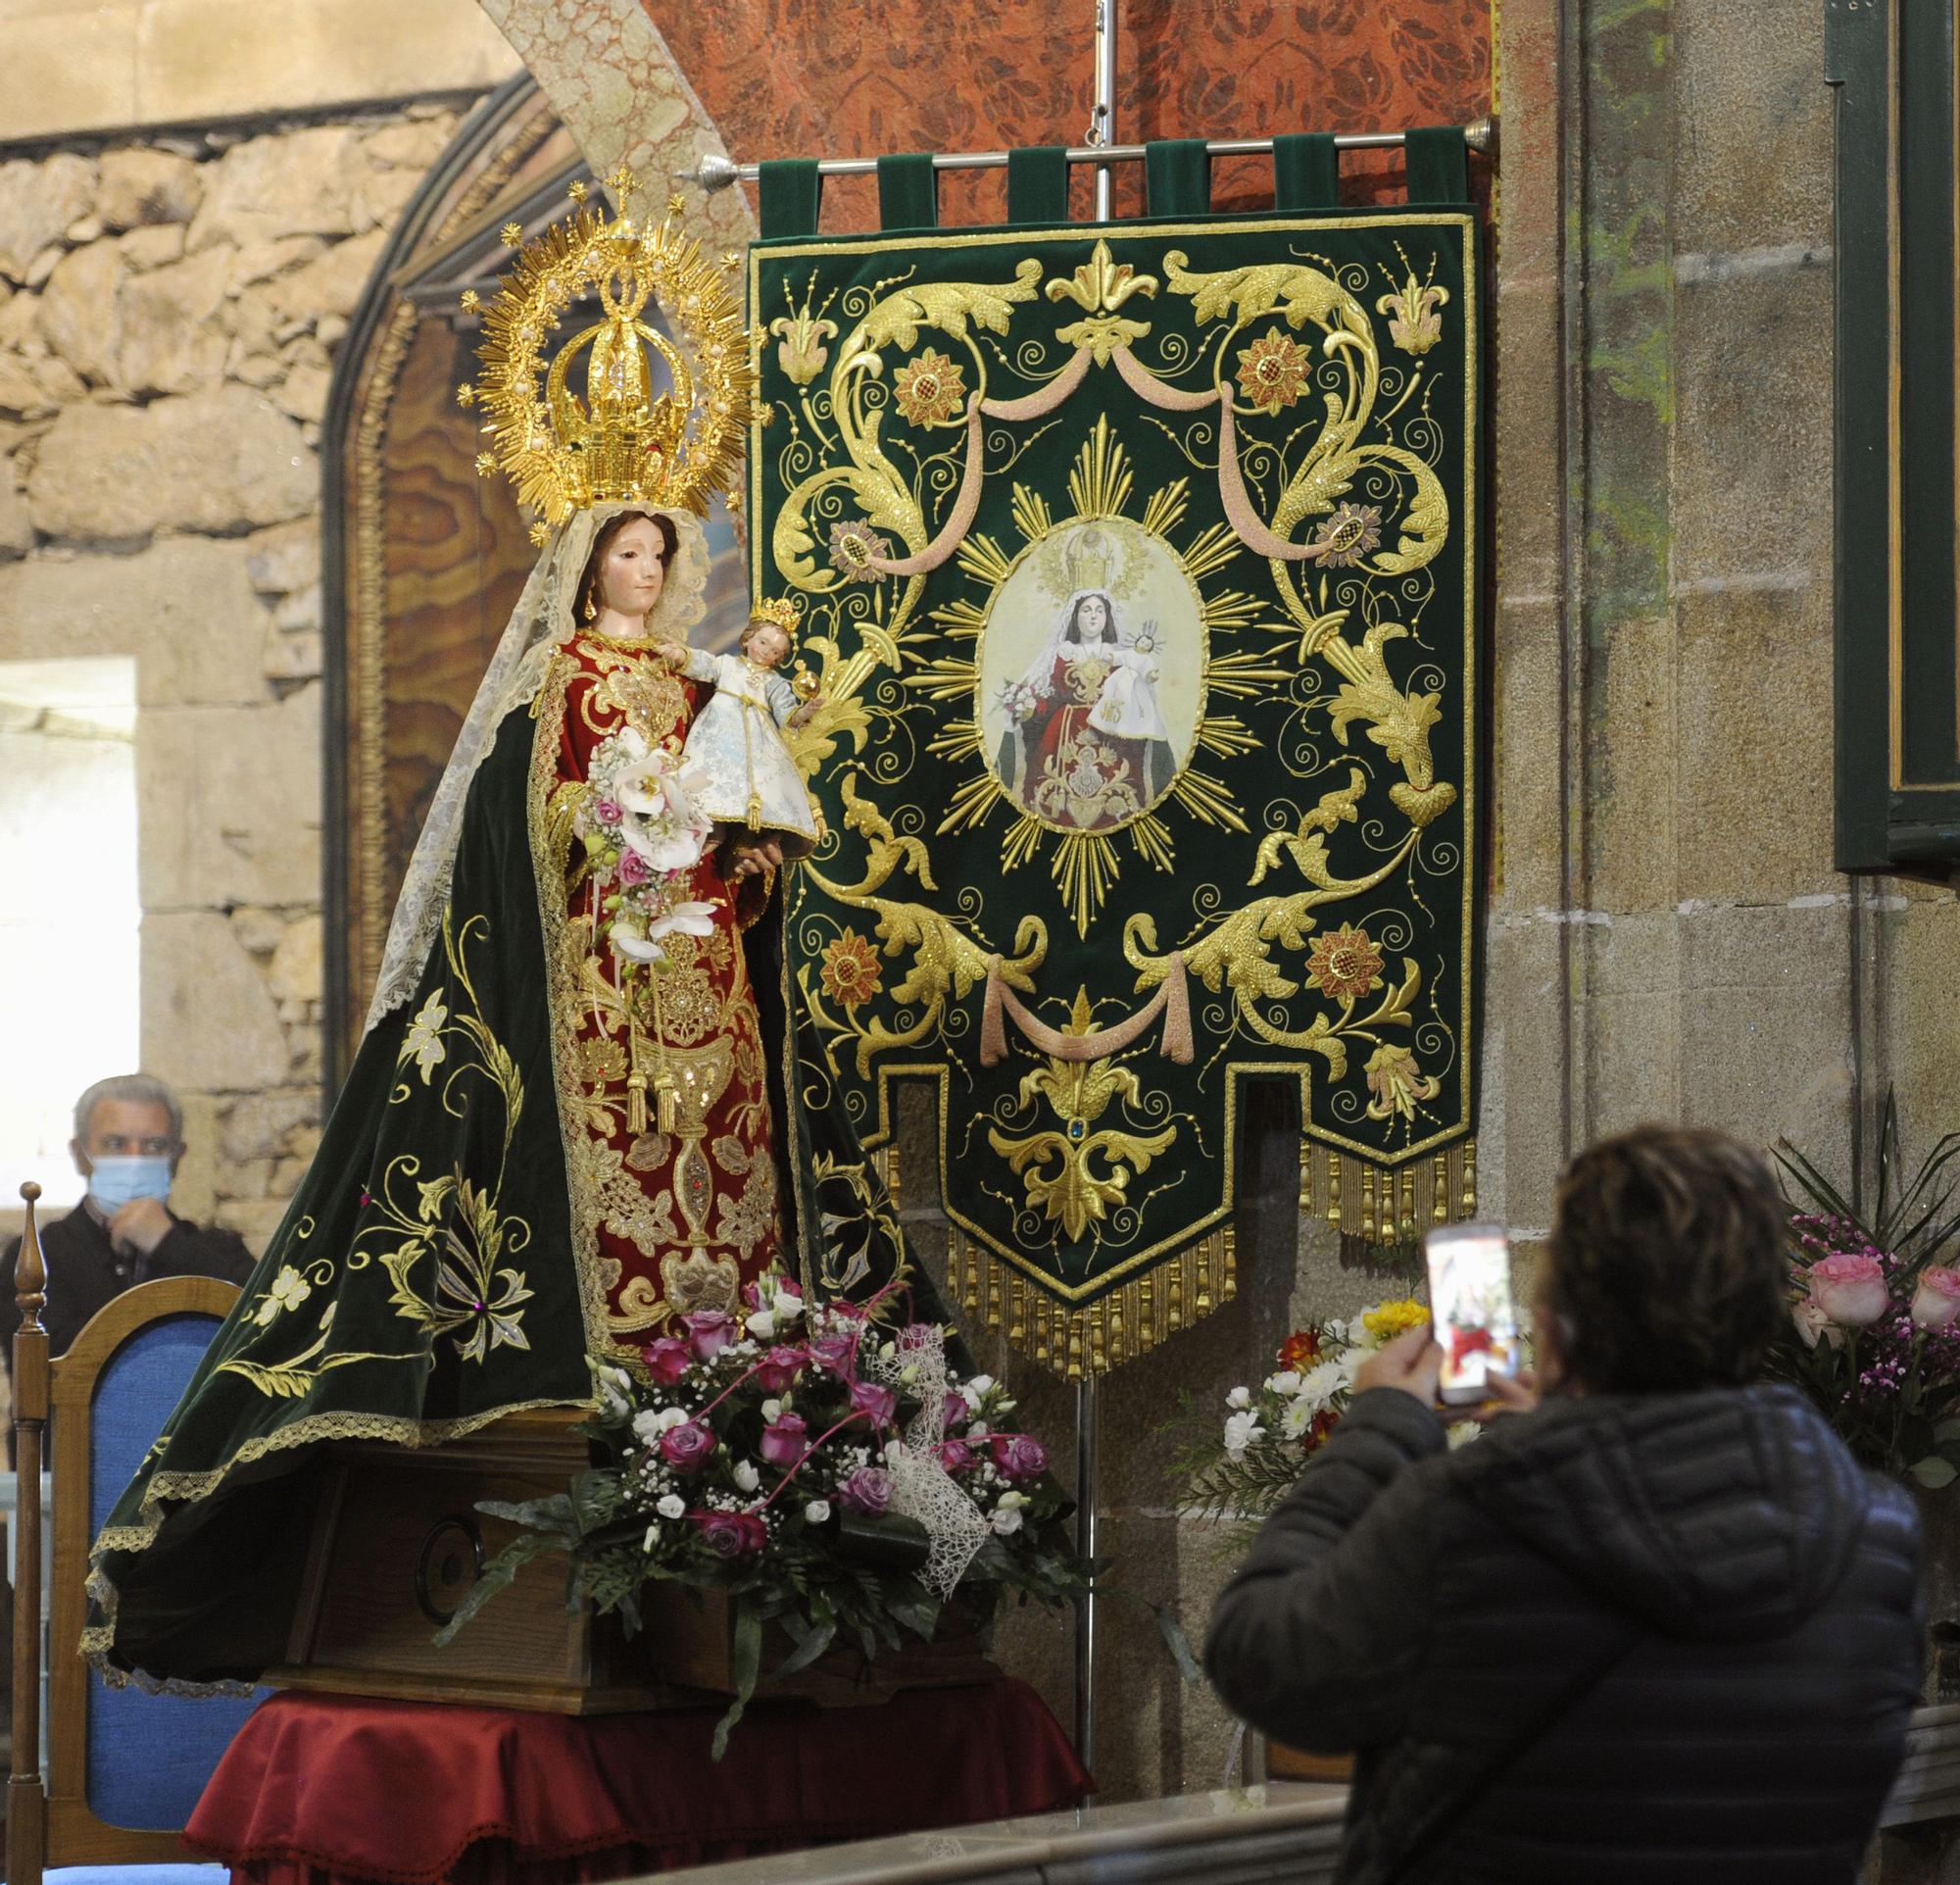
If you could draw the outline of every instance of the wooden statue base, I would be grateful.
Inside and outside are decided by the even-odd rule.
[[[325,1448],[313,1532],[286,1661],[263,1677],[272,1686],[577,1714],[700,1706],[733,1692],[731,1618],[725,1598],[673,1585],[651,1585],[643,1595],[643,1629],[629,1639],[618,1617],[566,1607],[565,1563],[555,1556],[533,1560],[443,1649],[432,1639],[486,1564],[520,1529],[475,1511],[477,1501],[520,1502],[562,1494],[591,1461],[573,1410],[516,1414],[441,1448],[417,1451],[376,1442],[338,1442]],[[834,1649],[808,1669],[765,1692],[833,1706],[881,1702],[902,1688],[959,1685],[993,1678],[977,1623],[962,1633],[949,1613],[939,1639],[866,1662],[857,1650]],[[763,1673],[789,1656],[791,1643],[765,1641]]]

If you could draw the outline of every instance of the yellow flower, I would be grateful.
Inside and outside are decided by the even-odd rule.
[[[895,375],[894,399],[902,415],[914,425],[941,424],[957,416],[966,404],[961,366],[930,346]]]
[[[1359,1320],[1377,1349],[1410,1329],[1427,1326],[1431,1320],[1430,1312],[1422,1303],[1411,1298],[1386,1301],[1365,1312]]]
[[[1239,353],[1238,378],[1246,403],[1273,415],[1297,402],[1305,386],[1309,364],[1305,350],[1284,334],[1271,331]]]
[[[1375,1097],[1366,1108],[1367,1116],[1381,1121],[1395,1116],[1413,1120],[1418,1102],[1434,1099],[1441,1087],[1436,1077],[1423,1075],[1410,1049],[1385,1042],[1370,1057],[1364,1068],[1367,1085]]]
[[[881,983],[882,966],[877,955],[865,938],[856,931],[847,929],[824,951],[820,977],[825,990],[847,1011],[861,1005],[877,991]]]
[[[1382,985],[1383,957],[1366,931],[1344,924],[1339,930],[1323,933],[1315,942],[1309,956],[1306,972],[1308,980],[1328,996],[1349,1004]]]

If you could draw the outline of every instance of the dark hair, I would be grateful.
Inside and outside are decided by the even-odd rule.
[[[1567,1169],[1556,1192],[1543,1302],[1558,1318],[1557,1346],[1566,1373],[1578,1387],[1600,1393],[1669,1392],[1744,1384],[1754,1378],[1788,1311],[1788,1208],[1762,1154],[1727,1135],[1713,1130],[1646,1125],[1602,1141],[1580,1154]]]
[[[1100,639],[1105,642],[1115,642],[1119,639],[1113,603],[1107,595],[1101,591],[1089,591],[1079,598],[1071,611],[1066,638],[1080,638],[1080,612],[1085,603],[1093,597],[1102,603],[1105,613],[1104,626]]]
[[[600,525],[577,588],[575,606],[577,620],[588,620],[587,608],[597,604],[600,573],[605,556],[612,543],[627,524],[637,520],[653,521],[661,533],[662,544],[660,561],[664,574],[678,550],[678,531],[670,519],[651,512],[625,511],[614,515]]]

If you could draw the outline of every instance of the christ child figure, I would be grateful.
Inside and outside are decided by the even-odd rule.
[[[696,806],[715,821],[717,839],[760,836],[787,860],[807,855],[818,841],[817,819],[800,770],[782,735],[803,725],[821,703],[820,696],[800,701],[796,687],[777,671],[790,655],[795,610],[785,601],[760,602],[744,629],[737,654],[716,656],[676,646],[670,658],[690,678],[714,687],[687,734],[685,756],[706,781],[692,795]]]

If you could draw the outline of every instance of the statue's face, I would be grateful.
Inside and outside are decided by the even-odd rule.
[[[774,670],[788,654],[788,638],[780,626],[771,621],[757,627],[749,637],[747,651],[751,660],[760,667]]]
[[[1108,609],[1103,599],[1097,594],[1084,597],[1078,608],[1077,620],[1079,632],[1083,639],[1099,639],[1105,630],[1108,620]]]
[[[630,619],[642,619],[652,610],[663,587],[664,570],[661,555],[665,543],[660,527],[649,518],[635,518],[618,531],[608,546],[598,580],[603,607]]]

